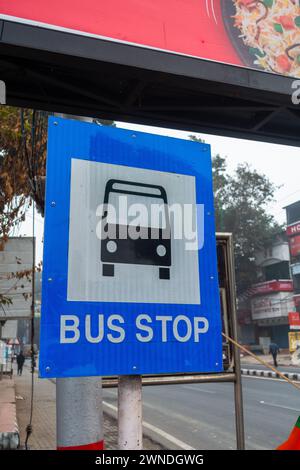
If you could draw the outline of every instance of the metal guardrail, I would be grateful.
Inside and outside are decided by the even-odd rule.
[[[226,372],[225,373],[209,374],[178,375],[166,375],[146,376],[142,376],[142,385],[145,386],[171,385],[200,383],[227,382],[235,382],[236,376],[234,373]],[[102,382],[102,388],[113,388],[118,386],[118,377],[103,377]]]

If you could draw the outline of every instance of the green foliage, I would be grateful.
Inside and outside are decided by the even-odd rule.
[[[25,109],[16,108],[3,105],[0,109],[0,185],[1,196],[0,216],[3,223],[0,232],[0,236],[6,236],[11,230],[11,224],[15,224],[20,217],[20,213],[24,214],[25,207],[29,200],[34,200],[41,213],[43,213],[44,207],[44,190],[47,136],[47,113]],[[18,202],[18,213],[15,211],[7,211],[11,204]]]
[[[222,187],[220,190],[220,177],[217,171],[217,177],[214,181],[216,188],[216,204],[217,216],[216,223],[218,231],[227,231],[232,232],[234,236],[237,290],[239,294],[244,291],[257,281],[257,272],[255,264],[255,252],[263,247],[267,241],[273,238],[281,229],[275,220],[273,216],[268,213],[268,204],[274,199],[274,195],[276,188],[270,180],[264,175],[251,168],[249,164],[245,163],[238,165],[233,175],[226,174],[226,167],[224,162],[221,178],[223,179]],[[214,157],[213,165],[219,167],[219,157]]]
[[[48,113],[40,111],[4,106],[0,106],[0,251],[4,249],[4,244],[13,231],[25,218],[26,211],[34,200],[37,210],[44,215],[45,193],[46,159],[47,137]],[[94,122],[100,125],[115,126],[114,121],[95,119]],[[0,305],[9,305],[10,298],[0,293]],[[21,277],[27,276],[27,272],[20,272]]]
[[[0,237],[6,236],[10,232],[12,227],[19,219],[20,213],[24,214],[24,208],[27,201],[35,201],[37,209],[43,216],[44,210],[46,165],[47,130],[49,113],[27,109],[18,108],[7,106],[0,106],[0,220]],[[115,122],[108,120],[104,120],[96,119],[93,121],[100,125],[115,126]],[[4,210],[13,201],[18,206],[18,210],[8,212]],[[6,223],[1,224],[1,220]]]
[[[265,175],[258,172],[247,163],[239,164],[233,174],[227,174],[226,158],[216,155],[212,159],[215,207],[216,231],[221,232],[233,232],[234,240],[237,292],[242,293],[257,281],[257,272],[255,264],[255,252],[260,249],[271,239],[283,229],[268,212],[268,204],[274,200],[274,195],[277,188]],[[192,139],[197,142],[197,137]]]

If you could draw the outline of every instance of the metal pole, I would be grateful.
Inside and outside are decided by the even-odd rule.
[[[236,430],[237,450],[245,450],[244,420],[243,406],[242,387],[242,382],[240,366],[240,358],[238,348],[234,347],[234,357],[235,367],[236,379],[234,383],[235,409],[236,426]]]
[[[5,322],[6,321],[0,321],[0,341],[2,338],[2,327],[4,326]],[[0,367],[0,382],[3,378],[3,365],[1,362]]]
[[[102,413],[102,386],[100,377],[86,377],[82,378],[78,378],[56,379],[57,439],[57,450],[102,450],[104,447]]]
[[[60,450],[100,450],[104,448],[103,431],[102,385],[101,377],[84,377],[82,378],[69,378],[56,380],[56,399],[57,421],[57,448]],[[77,119],[86,122],[92,122],[92,118],[87,118],[56,113],[57,117]]]
[[[233,347],[234,369],[235,377],[234,388],[235,410],[236,432],[237,450],[245,450],[244,420],[242,389],[242,384],[240,360],[240,350],[235,346]],[[235,276],[233,254],[233,246],[232,237],[230,234],[228,242],[228,258],[229,280],[231,288],[231,305],[232,335],[234,340],[237,341],[237,319],[236,315]]]
[[[208,383],[233,383],[235,380],[235,374],[230,372],[223,373],[200,374],[191,375],[187,374],[169,375],[160,374],[151,376],[142,376],[142,386],[174,385],[183,384]],[[113,388],[118,387],[118,378],[112,377],[103,377],[102,384],[102,388]]]
[[[128,376],[123,376],[119,377],[118,396],[118,444],[119,450],[142,450],[143,443],[142,440],[142,379],[140,375],[130,375]]]

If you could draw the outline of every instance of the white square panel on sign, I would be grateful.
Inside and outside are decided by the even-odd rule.
[[[103,263],[101,259],[101,252],[103,245],[97,233],[101,219],[99,208],[104,203],[105,189],[110,180],[126,181],[129,186],[123,185],[129,194],[130,183],[142,185],[156,185],[164,188],[169,208],[178,203],[189,205],[193,208],[193,215],[196,221],[196,198],[195,177],[186,175],[157,171],[83,160],[73,158],[71,165],[70,215],[69,236],[68,271],[68,284],[67,297],[68,301],[115,302],[178,304],[200,304],[199,266],[198,249],[187,250],[185,238],[174,238],[174,232],[171,225],[171,260],[168,279],[159,278],[159,265],[114,262],[114,272],[112,276],[103,275]],[[149,205],[149,198],[145,189],[145,196],[127,194],[129,204],[139,202],[145,206]],[[159,197],[159,192],[158,198],[153,197],[154,205]],[[119,194],[113,193],[114,198]],[[122,190],[122,185],[117,189]]]

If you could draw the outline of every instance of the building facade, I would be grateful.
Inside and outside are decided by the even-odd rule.
[[[288,239],[291,259],[291,271],[293,280],[294,288],[294,299],[295,303],[296,311],[300,312],[300,201],[299,201],[285,207],[287,216],[287,229],[286,231]]]
[[[241,338],[243,342],[254,345],[263,350],[268,350],[268,346],[271,341],[275,342],[283,349],[288,348],[289,318],[289,313],[294,310],[294,291],[291,273],[289,244],[285,232],[278,234],[271,242],[256,253],[255,258],[258,282],[250,287],[243,299],[239,300],[239,311],[242,312],[239,316]]]
[[[286,207],[287,223],[287,227],[286,231],[288,239],[291,261],[291,270],[294,288],[294,311],[290,313],[289,320],[290,325],[289,340],[290,353],[295,352],[300,346],[300,201],[298,201]]]

